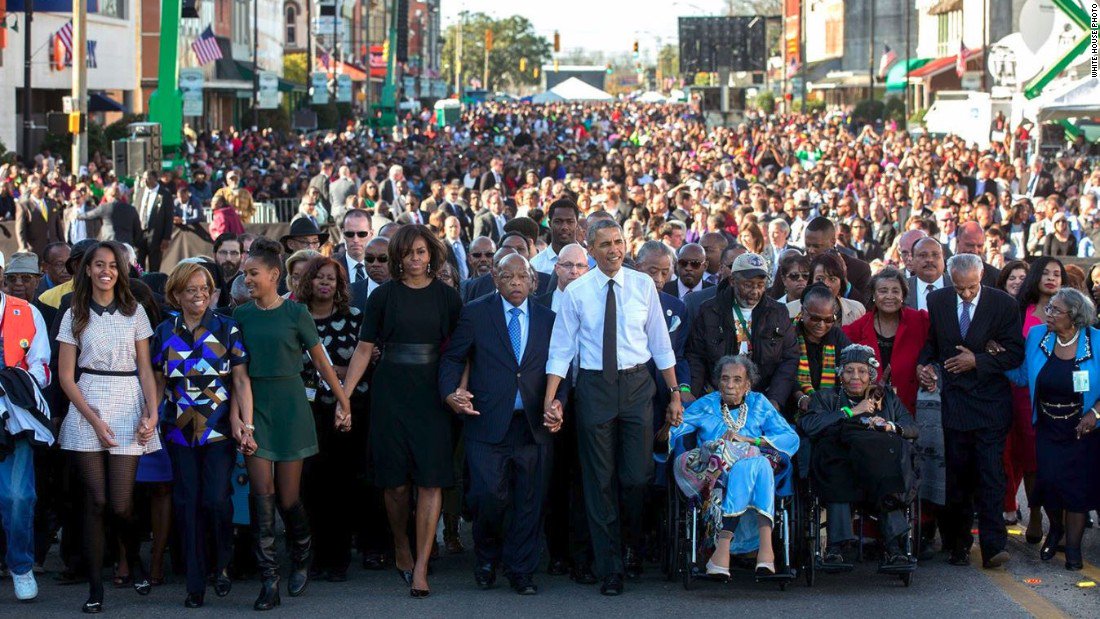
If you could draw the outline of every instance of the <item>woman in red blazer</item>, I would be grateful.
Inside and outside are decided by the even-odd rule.
[[[904,302],[908,292],[908,284],[901,272],[891,266],[872,277],[869,286],[872,296],[872,310],[842,329],[853,343],[863,344],[873,348],[884,369],[879,372],[879,382],[894,387],[897,395],[911,414],[915,414],[918,385],[916,374],[917,359],[928,337],[930,322],[927,312],[906,307]]]

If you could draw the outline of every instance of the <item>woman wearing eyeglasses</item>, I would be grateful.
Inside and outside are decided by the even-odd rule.
[[[1045,510],[1050,521],[1050,529],[1040,552],[1040,559],[1050,561],[1062,546],[1064,536],[1065,569],[1071,570],[1083,569],[1082,542],[1088,512],[1100,508],[1100,435],[1096,430],[1100,395],[1100,331],[1092,326],[1097,311],[1088,296],[1076,289],[1062,288],[1043,305],[1044,324],[1034,327],[1027,337],[1024,365],[1007,375],[1016,385],[1028,385],[1033,407],[1031,420],[1035,425],[1037,472],[1030,500]],[[1038,518],[1033,506],[1033,522]]]
[[[1036,435],[1033,420],[1032,395],[1025,384],[1013,388],[1013,418],[1004,453],[1004,462],[1007,481],[1004,502],[1004,517],[1007,523],[1014,524],[1020,519],[1017,491],[1022,481],[1029,500],[1030,515],[1025,537],[1029,544],[1038,544],[1042,536],[1042,518],[1037,504],[1031,506],[1037,468],[1036,453]],[[1064,267],[1057,258],[1045,256],[1037,259],[1031,264],[1017,295],[1022,319],[1023,335],[1026,339],[1032,329],[1045,323],[1047,318],[1044,309],[1054,294],[1063,287],[1067,279]]]
[[[823,284],[832,292],[837,303],[840,307],[841,325],[846,326],[865,314],[866,310],[862,304],[844,296],[849,288],[844,261],[835,253],[823,253],[816,256],[810,263],[811,282]],[[798,300],[789,302],[787,306],[792,318],[797,318],[801,310],[801,304]]]
[[[825,284],[815,283],[804,289],[801,299],[801,309],[795,326],[799,350],[799,361],[796,374],[796,385],[791,397],[796,419],[809,410],[810,396],[818,390],[837,386],[836,366],[839,352],[852,343],[838,325],[838,306],[832,291]]]

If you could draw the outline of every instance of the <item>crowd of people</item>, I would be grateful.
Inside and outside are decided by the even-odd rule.
[[[665,491],[696,495],[705,505],[705,574],[722,579],[744,555],[759,577],[781,570],[772,542],[777,478],[792,474],[819,499],[828,515],[823,564],[845,565],[857,549],[852,512],[868,506],[877,516],[881,571],[907,570],[941,552],[952,565],[969,565],[975,514],[982,566],[996,569],[1008,562],[1007,527],[1027,520],[1025,538],[1047,562],[1061,552],[1067,569],[1082,569],[1082,538],[1100,504],[1100,334],[1097,324],[1100,165],[1075,143],[1053,161],[1024,156],[1012,133],[985,149],[888,127],[860,126],[844,113],[774,116],[751,113],[736,127],[707,127],[693,106],[616,104],[484,104],[441,129],[425,113],[384,135],[363,128],[308,136],[233,130],[188,137],[189,179],[148,170],[127,186],[99,156],[75,173],[50,154],[0,167],[0,215],[14,220],[17,249],[3,264],[0,475],[6,567],[20,599],[33,599],[53,541],[60,538],[61,581],[89,583],[85,613],[103,612],[106,566],[115,585],[146,595],[172,571],[184,576],[187,608],[204,606],[208,587],[223,598],[241,578],[259,577],[258,611],[304,594],[311,580],[345,581],[355,551],[366,570],[396,570],[414,598],[429,596],[432,559],[464,552],[463,523],[472,529],[475,586],[492,589],[500,572],[518,595],[536,594],[539,570],[617,596],[664,552]],[[300,199],[296,215],[275,239],[249,225],[258,204],[276,198]],[[209,236],[211,250],[168,264],[171,243],[183,230]],[[921,504],[921,543],[912,548],[906,506]],[[285,584],[276,550],[276,515],[285,524]]]

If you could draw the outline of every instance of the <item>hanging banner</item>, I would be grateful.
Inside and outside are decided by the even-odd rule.
[[[328,79],[328,73],[321,71],[311,73],[310,83],[312,90],[311,104],[315,105],[325,105],[329,102]]]
[[[258,77],[259,84],[258,97],[258,109],[273,109],[277,107],[279,102],[278,87],[278,77],[273,71],[260,71]]]
[[[199,68],[180,68],[179,73],[179,87],[183,101],[183,117],[198,117],[203,116],[203,95],[204,81],[203,70]]]
[[[338,74],[336,77],[336,103],[350,103],[352,100],[352,80],[350,75],[342,74]]]

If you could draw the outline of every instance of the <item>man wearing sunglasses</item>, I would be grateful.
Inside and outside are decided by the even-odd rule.
[[[706,282],[703,278],[707,270],[708,263],[705,249],[697,243],[690,243],[682,246],[679,251],[675,267],[677,279],[666,283],[660,291],[682,300],[689,293],[712,287],[714,283]]]
[[[371,295],[376,288],[390,279],[390,275],[388,267],[388,252],[389,238],[382,236],[375,236],[366,243],[363,252],[363,262],[365,266],[367,277],[350,285],[351,304],[364,312],[367,298]]]
[[[373,229],[370,215],[365,210],[353,209],[346,213],[341,228],[344,249],[335,255],[334,259],[345,266],[350,285],[368,278],[367,268],[363,261],[367,244],[373,234]]]

